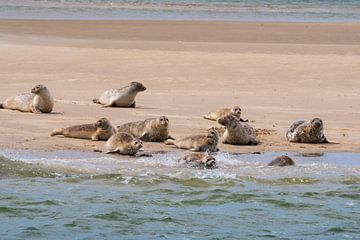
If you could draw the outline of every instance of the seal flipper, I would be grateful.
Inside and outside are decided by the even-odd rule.
[[[135,101],[128,107],[131,108],[136,108],[136,102]]]
[[[2,103],[0,103],[0,109],[4,109],[4,107]]]
[[[248,119],[244,120],[245,119],[240,118],[240,122],[249,122],[249,120]]]
[[[171,139],[167,139],[164,143],[166,144],[164,145],[175,145],[175,140]]]

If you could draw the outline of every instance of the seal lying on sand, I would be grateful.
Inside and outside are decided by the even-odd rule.
[[[93,99],[94,104],[95,103],[104,105],[104,107],[136,107],[135,100],[135,98],[138,93],[146,90],[146,87],[142,84],[138,82],[131,82],[126,86],[119,89],[113,89],[105,91],[100,97],[98,100],[97,98]]]
[[[167,145],[174,145],[178,148],[184,149],[188,149],[191,151],[203,151],[201,152],[209,151],[211,152],[218,151],[217,147],[219,138],[218,134],[216,130],[212,128],[211,127],[208,131],[207,135],[196,135],[190,136],[175,140],[171,139],[166,140],[165,143]]]
[[[25,93],[11,97],[5,100],[3,104],[0,104],[0,108],[8,109],[17,110],[24,112],[43,113],[50,113],[52,110],[54,105],[54,101],[50,94],[50,93],[46,86],[39,84],[32,89],[30,93]]]
[[[134,136],[139,138],[143,141],[156,142],[163,142],[167,139],[172,138],[169,135],[169,119],[165,116],[161,116],[157,118],[150,118],[143,121],[133,122],[123,124],[117,127],[117,132],[125,132],[133,135]]]
[[[323,132],[323,122],[322,120],[318,118],[314,118],[313,120],[307,121],[302,120],[294,122],[290,127],[286,134],[286,137],[288,141],[298,143],[329,143]]]
[[[203,116],[205,120],[206,119],[209,120],[216,121],[220,118],[225,116],[231,114],[236,117],[239,121],[244,122],[248,122],[248,120],[243,120],[241,117],[241,113],[242,111],[240,107],[239,106],[235,106],[232,108],[223,108],[213,112],[209,112],[208,114]]]
[[[134,155],[143,147],[142,142],[140,139],[136,138],[129,134],[128,133],[118,132],[109,138],[105,145],[105,152],[108,153],[118,153],[124,155]]]
[[[271,161],[268,165],[269,166],[276,166],[280,167],[289,166],[294,166],[295,164],[295,162],[289,157],[285,155],[283,155],[278,157],[277,157]]]
[[[77,125],[65,128],[57,129],[53,130],[53,131],[50,136],[61,135],[62,135],[66,137],[73,138],[90,139],[94,141],[105,140],[107,140],[116,132],[109,121],[105,118],[100,118],[97,122],[93,124],[89,124]]]
[[[192,153],[185,156],[178,160],[181,164],[182,163],[188,164],[193,167],[206,168],[214,168],[216,165],[216,161],[214,157],[208,154],[204,153]]]
[[[254,129],[249,125],[246,123],[242,123],[238,121],[236,117],[231,114],[227,115],[218,119],[218,123],[224,126],[225,126],[226,129],[222,137],[222,141],[224,144],[243,145],[255,145],[259,143],[256,139],[256,133]]]

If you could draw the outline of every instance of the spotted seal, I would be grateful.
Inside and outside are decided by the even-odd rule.
[[[248,120],[243,120],[241,117],[242,110],[241,109],[239,106],[235,106],[232,108],[224,108],[217,110],[213,112],[209,112],[208,114],[203,116],[203,118],[209,120],[216,121],[220,118],[225,116],[231,114],[236,117],[239,121],[244,122],[248,122]]]
[[[138,93],[146,90],[146,88],[142,83],[136,82],[130,82],[129,84],[121,88],[117,89],[111,89],[104,92],[100,97],[101,98],[94,98],[92,102],[103,105],[103,107],[136,107],[135,98]]]
[[[118,132],[109,138],[105,144],[104,148],[106,153],[118,153],[124,155],[129,155],[133,156],[134,155],[141,149],[143,145],[141,140],[137,138],[136,138],[130,134],[122,132]]]
[[[191,153],[179,159],[179,163],[184,163],[189,165],[193,167],[202,168],[212,168],[216,167],[216,160],[213,156],[206,153],[202,153],[199,152],[195,153]]]
[[[54,101],[47,87],[41,84],[39,84],[32,88],[31,93],[25,93],[21,94],[8,98],[1,104],[0,103],[0,108],[16,110],[23,112],[42,113],[50,113],[53,109]]]
[[[216,130],[212,128],[211,127],[208,131],[207,135],[195,135],[182,138],[176,140],[172,139],[169,139],[165,141],[166,146],[167,145],[173,145],[179,148],[183,149],[187,149],[191,151],[198,151],[202,152],[209,151],[211,152],[218,151],[217,147],[219,138],[218,134]]]
[[[224,144],[243,145],[255,145],[259,143],[256,139],[256,133],[254,129],[248,124],[246,123],[242,123],[239,121],[237,119],[234,115],[230,114],[225,116],[218,119],[218,123],[224,126],[225,126],[225,131],[222,137],[222,141]]]
[[[65,128],[58,129],[54,129],[52,133],[49,135],[53,136],[58,135],[62,135],[66,137],[71,138],[89,139],[95,141],[103,140],[107,140],[116,132],[115,130],[112,126],[109,120],[105,118],[101,118],[96,122],[92,124],[89,124],[77,125]]]
[[[157,118],[150,118],[143,121],[132,122],[123,124],[117,127],[117,132],[125,132],[131,134],[136,137],[137,137],[143,141],[154,142],[163,142],[167,139],[171,138],[169,135],[169,119],[165,116],[161,116]]]
[[[286,137],[288,141],[296,143],[329,143],[329,142],[325,136],[323,130],[323,121],[319,118],[314,118],[309,121],[300,120],[293,123],[290,127],[286,134]]]

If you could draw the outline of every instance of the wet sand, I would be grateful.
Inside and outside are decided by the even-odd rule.
[[[235,146],[219,144],[222,151],[239,152],[277,151],[308,152],[360,152],[360,42],[360,24],[322,23],[243,23],[239,22],[143,21],[9,21],[2,20],[0,26],[0,101],[17,93],[28,92],[36,83],[43,83],[49,88],[56,102],[53,114],[32,114],[0,109],[0,148],[11,148],[53,150],[72,149],[86,151],[101,147],[103,143],[49,136],[52,129],[78,124],[95,122],[99,117],[108,117],[114,125],[161,115],[169,116],[171,135],[176,138],[195,133],[203,133],[210,127],[219,124],[202,119],[202,115],[217,108],[238,105],[243,109],[243,118],[250,120],[250,124],[259,130],[260,146]],[[326,137],[341,144],[325,144],[317,145],[288,143],[285,138],[285,132],[294,120],[319,117],[324,120]],[[141,81],[148,89],[137,96],[137,109],[103,108],[91,102],[92,98],[97,97],[106,89],[120,87],[131,81]],[[175,149],[160,143],[145,143],[144,151],[169,151]]]

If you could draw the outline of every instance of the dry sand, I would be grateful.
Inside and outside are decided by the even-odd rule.
[[[170,120],[171,135],[175,138],[205,131],[218,123],[202,119],[202,115],[221,107],[242,106],[243,118],[251,120],[250,124],[261,131],[258,137],[261,142],[259,146],[235,146],[219,144],[219,148],[224,151],[237,152],[282,151],[311,152],[334,152],[341,151],[360,152],[360,24],[322,23],[269,23],[150,21],[4,21],[0,22],[0,101],[15,94],[29,91],[35,84],[42,83],[48,87],[56,100],[53,114],[32,114],[0,109],[0,148],[61,149],[91,150],[95,147],[100,148],[104,143],[48,136],[53,129],[78,124],[95,122],[99,117],[108,117],[114,125],[166,114]],[[341,144],[323,144],[317,145],[288,143],[285,138],[285,132],[294,120],[319,117],[324,120],[326,137]],[[106,89],[121,87],[131,81],[140,81],[149,89],[137,96],[137,109],[115,108],[101,108],[91,102],[92,98],[97,97]],[[173,150],[173,148],[160,143],[145,143],[144,150]]]

